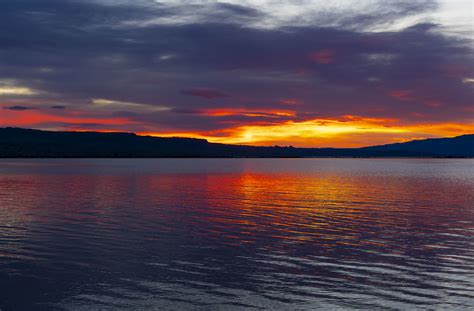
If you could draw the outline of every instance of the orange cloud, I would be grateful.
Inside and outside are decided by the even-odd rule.
[[[287,110],[265,110],[259,109],[259,110],[240,108],[225,108],[221,109],[209,109],[201,111],[200,114],[210,116],[216,117],[231,116],[237,116],[258,117],[276,117],[291,116],[295,116],[295,112]]]
[[[118,125],[134,124],[134,122],[126,118],[99,118],[83,116],[82,113],[72,113],[72,115],[66,115],[66,116],[50,114],[35,110],[20,111],[2,110],[0,113],[0,126],[23,127],[32,127],[43,124],[50,123],[64,123],[73,125],[82,124]]]
[[[440,101],[432,100],[427,100],[423,102],[425,103],[424,104],[430,107],[435,108],[441,107],[443,105]]]
[[[332,62],[333,62],[334,54],[335,54],[333,50],[327,49],[324,49],[310,53],[308,57],[311,61],[316,62],[320,64],[328,64]]]
[[[292,98],[287,98],[289,99],[284,99],[279,102],[280,104],[287,105],[294,105],[298,104],[298,101],[297,100]]]
[[[413,93],[415,92],[411,90],[395,90],[387,92],[387,95],[393,98],[395,98],[401,101],[415,101],[419,103],[422,103],[427,106],[433,108],[438,108],[444,105],[443,104],[443,103],[438,100],[430,98],[426,96],[421,96],[417,94]]]
[[[413,99],[412,92],[411,90],[393,90],[388,93],[389,96],[403,101],[408,101]]]

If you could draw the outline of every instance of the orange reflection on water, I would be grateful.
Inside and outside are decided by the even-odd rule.
[[[8,222],[12,227],[27,230],[34,223],[56,223],[60,226],[71,223],[97,227],[117,228],[121,226],[138,231],[143,226],[157,229],[152,238],[159,238],[163,232],[179,232],[198,239],[210,239],[231,245],[253,244],[284,249],[298,246],[323,248],[328,251],[342,245],[357,247],[385,247],[386,240],[394,239],[403,244],[403,232],[409,232],[428,235],[426,240],[436,244],[436,238],[429,235],[438,230],[449,230],[450,223],[473,218],[472,201],[473,185],[464,181],[443,180],[411,176],[391,176],[363,174],[339,174],[324,172],[272,173],[246,171],[241,173],[210,173],[178,174],[170,173],[54,175],[16,175],[0,177],[0,191],[1,219]],[[407,250],[415,246],[408,243],[404,246]]]

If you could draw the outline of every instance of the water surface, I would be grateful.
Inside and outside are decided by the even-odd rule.
[[[474,160],[402,159],[98,159],[69,159],[65,160],[0,160],[0,309],[5,310],[230,310],[250,309],[286,310],[386,308],[391,309],[471,309],[474,305]]]

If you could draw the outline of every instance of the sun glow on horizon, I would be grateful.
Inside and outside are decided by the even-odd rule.
[[[27,127],[46,130],[54,130],[110,132],[133,132],[137,134],[158,137],[181,137],[203,139],[213,143],[266,146],[272,146],[276,145],[302,147],[336,147],[343,148],[360,147],[410,141],[410,140],[440,137],[451,137],[467,134],[474,133],[474,122],[441,122],[407,123],[397,119],[389,118],[382,118],[347,115],[331,118],[321,118],[302,120],[295,120],[295,116],[291,111],[283,110],[219,109],[210,109],[200,112],[206,116],[215,117],[242,116],[249,119],[238,123],[227,122],[221,122],[221,128],[206,131],[195,129],[185,131],[172,127],[165,130],[157,130],[156,126],[125,116],[112,116],[99,111],[93,114],[88,111],[75,110],[43,111],[37,109],[17,106],[3,108],[0,114],[0,125],[15,127]]]
[[[344,116],[343,120],[331,119],[317,119],[305,121],[288,121],[276,124],[266,125],[244,125],[218,131],[202,132],[183,132],[163,133],[141,132],[140,135],[146,135],[158,137],[184,137],[205,139],[213,143],[252,145],[266,146],[273,145],[292,145],[298,147],[360,147],[379,144],[402,142],[417,139],[436,137],[452,137],[467,133],[474,133],[474,124],[439,123],[404,125],[398,124],[397,120],[368,118],[353,116]]]

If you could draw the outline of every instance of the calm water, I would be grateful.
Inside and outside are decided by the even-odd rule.
[[[286,310],[372,308],[405,309],[472,309],[474,305],[474,160],[361,159],[151,159],[147,160],[0,160],[0,309],[5,310],[227,310],[251,309]]]

